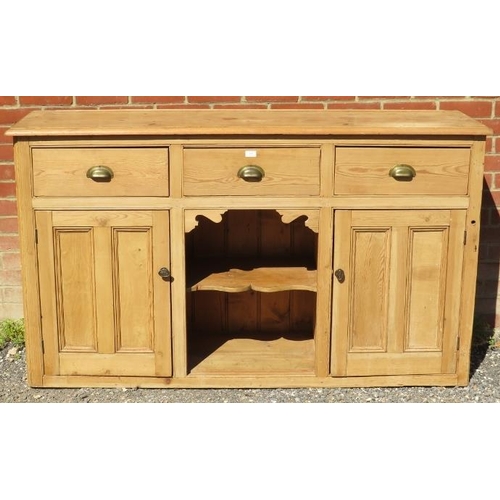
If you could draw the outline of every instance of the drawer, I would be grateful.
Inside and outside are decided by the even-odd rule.
[[[196,148],[184,150],[183,190],[186,196],[221,195],[257,195],[262,196],[319,195],[320,148],[309,148],[293,147],[291,148]]]
[[[79,197],[102,196],[169,196],[168,171],[168,148],[115,148],[108,148],[36,148],[32,150],[35,196],[66,196]],[[91,170],[95,167],[105,167],[100,169]]]
[[[369,146],[363,147],[337,146],[335,152],[335,194],[392,195],[406,194],[411,195],[427,194],[436,195],[450,194],[461,195],[467,194],[470,153],[470,148],[448,147],[373,147]]]

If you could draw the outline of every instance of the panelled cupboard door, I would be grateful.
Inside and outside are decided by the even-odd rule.
[[[163,267],[169,268],[169,216],[167,211],[45,211],[35,213],[38,236],[38,254],[45,375],[150,376],[171,376],[170,282],[161,278],[157,272]]]
[[[455,210],[361,211],[335,211],[334,271],[331,370],[332,376],[401,375],[455,373],[456,365],[465,221],[466,211]]]

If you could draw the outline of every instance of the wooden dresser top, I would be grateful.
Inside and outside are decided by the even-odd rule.
[[[30,137],[41,136],[130,136],[243,135],[303,136],[348,135],[379,135],[486,136],[492,133],[491,129],[458,111],[361,110],[357,111],[317,110],[146,110],[123,109],[119,110],[41,110],[30,113],[7,131],[5,135]]]

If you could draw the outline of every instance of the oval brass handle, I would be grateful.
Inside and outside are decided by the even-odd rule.
[[[238,177],[247,182],[260,182],[265,175],[265,171],[259,166],[255,165],[248,165],[239,169],[238,173]]]
[[[112,169],[106,166],[95,166],[90,168],[87,172],[86,176],[92,180],[96,182],[110,182],[114,176]]]
[[[404,164],[400,164],[395,166],[389,171],[389,175],[393,178],[398,181],[405,181],[407,182],[412,180],[416,175],[416,171],[412,166]]]

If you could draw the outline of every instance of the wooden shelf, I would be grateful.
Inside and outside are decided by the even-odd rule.
[[[242,338],[231,338],[221,337],[217,343],[217,339],[210,335],[206,342],[219,344],[217,348],[208,353],[204,351],[203,341],[191,348],[191,376],[222,375],[233,375],[237,376],[266,374],[281,375],[314,375],[315,363],[315,356],[314,339],[296,333],[295,336],[282,337],[270,339]]]
[[[258,292],[275,292],[291,290],[317,291],[317,272],[303,267],[275,267],[271,268],[258,268],[250,270],[233,269],[223,272],[213,273],[188,286],[188,291],[217,291],[233,293],[243,292],[252,290]]]

